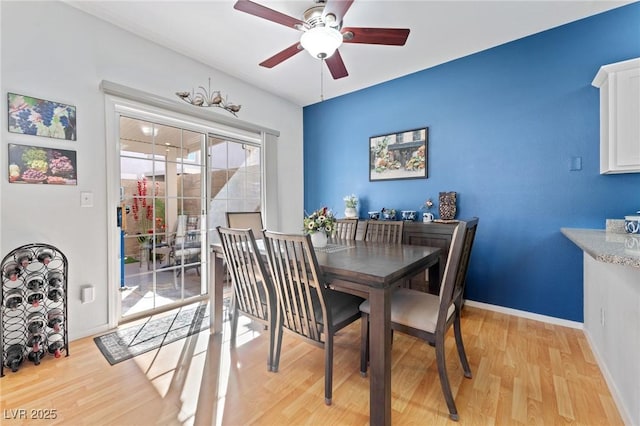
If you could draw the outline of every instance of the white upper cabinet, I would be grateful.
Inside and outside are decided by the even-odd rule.
[[[602,66],[591,84],[600,89],[600,174],[640,172],[640,58],[624,61]]]

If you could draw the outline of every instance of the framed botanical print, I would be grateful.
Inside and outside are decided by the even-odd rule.
[[[12,93],[8,93],[8,127],[9,132],[76,141],[76,107],[60,103]]]

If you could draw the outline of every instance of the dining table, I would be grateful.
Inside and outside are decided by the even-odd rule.
[[[392,291],[397,287],[403,286],[409,279],[428,270],[429,279],[439,279],[439,262],[440,248],[419,245],[387,244],[356,240],[330,240],[326,247],[315,249],[316,256],[323,275],[329,286],[337,290],[365,296],[370,300],[370,330],[376,330],[370,334],[370,360],[369,369],[370,391],[370,425],[391,425],[391,343],[392,339],[390,305]],[[215,242],[212,246],[212,260],[210,264],[210,275],[213,279],[213,288],[210,295],[212,309],[211,322],[211,333],[222,333],[223,295],[224,276],[221,244]]]

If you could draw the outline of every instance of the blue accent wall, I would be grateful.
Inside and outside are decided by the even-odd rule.
[[[418,210],[427,197],[436,200],[440,191],[458,191],[458,219],[479,216],[480,220],[468,277],[467,298],[478,301],[574,321],[583,321],[582,252],[561,234],[560,227],[604,229],[606,218],[621,218],[640,209],[640,174],[599,175],[599,90],[590,85],[600,66],[640,56],[640,3],[635,3],[540,33],[366,89],[304,108],[304,205],[307,212],[326,205],[342,216],[344,195],[355,193],[361,198],[360,214],[363,218],[368,210],[387,208]],[[420,179],[370,182],[368,173],[369,137],[428,126],[428,179]],[[570,171],[571,157],[582,157],[582,171]]]

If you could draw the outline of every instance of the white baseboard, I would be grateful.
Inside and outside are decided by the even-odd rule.
[[[585,325],[581,322],[572,321],[554,317],[519,310],[470,300],[465,300],[465,304],[469,306],[506,314],[556,325],[583,330]]]
[[[586,327],[583,331],[593,354],[607,384],[610,392],[625,425],[633,425],[630,414],[623,403],[618,390],[605,362],[596,347],[588,330]]]
[[[92,328],[93,329],[84,330],[84,332],[78,335],[73,334],[73,336],[70,332],[69,339],[70,342],[81,339],[82,338],[103,334],[109,330],[111,329],[107,324],[96,327]]]

